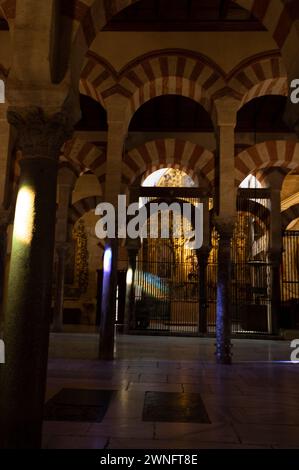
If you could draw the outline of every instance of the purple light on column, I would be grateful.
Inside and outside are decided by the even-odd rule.
[[[111,274],[112,260],[112,251],[110,247],[107,247],[105,250],[104,259],[103,264],[104,272],[109,274],[110,272]]]

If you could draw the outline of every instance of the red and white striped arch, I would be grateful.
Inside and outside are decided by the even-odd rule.
[[[257,58],[238,67],[232,74],[228,81],[229,87],[233,89],[238,96],[240,96],[241,106],[255,98],[266,95],[277,95],[288,96],[288,88],[287,73],[279,53],[271,53],[266,57]]]
[[[86,214],[91,211],[95,211],[96,207],[102,202],[102,198],[99,196],[90,196],[92,197],[87,197],[80,200],[70,206],[69,210],[68,219],[68,224],[73,225],[81,218]]]
[[[176,168],[182,170],[197,182],[198,175],[202,175],[210,185],[214,185],[215,173],[215,158],[214,153],[202,147],[191,142],[177,139],[164,139],[149,142],[127,153],[124,157],[122,169],[122,178],[123,188],[127,188],[139,177],[147,172],[151,173],[159,169],[166,168]]]
[[[246,177],[251,174],[255,174],[261,181],[262,177],[262,170],[263,170],[273,167],[277,167],[292,170],[297,169],[299,165],[299,143],[295,141],[286,141],[280,140],[278,141],[269,141],[258,144],[245,150],[235,157],[236,186],[239,186]]]
[[[89,52],[86,57],[81,75],[79,88],[81,93],[88,96],[101,103],[105,107],[103,96],[107,90],[113,89],[117,82],[117,74],[111,65],[106,61],[95,53]]]
[[[82,72],[80,84],[80,91],[98,101],[105,107],[105,99],[116,93],[122,94],[129,100],[131,116],[148,100],[162,95],[173,94],[184,96],[202,104],[209,113],[212,107],[212,97],[225,87],[224,73],[216,64],[202,56],[185,50],[174,49],[157,51],[138,58],[118,73],[105,60],[93,53],[88,53]]]
[[[297,28],[297,0],[292,0],[286,3],[282,0],[231,0],[251,12],[268,30],[281,51],[287,70],[291,72],[294,68],[294,62],[297,58],[297,47],[299,34]],[[73,70],[78,70],[78,64],[83,63],[84,57],[97,35],[112,17],[121,11],[139,0],[76,0],[72,8],[69,8],[69,14],[75,22],[74,27],[75,35],[73,45]]]
[[[282,226],[283,230],[287,230],[288,226],[295,220],[299,218],[299,204],[295,204],[286,210],[282,212]]]
[[[170,51],[157,52],[136,61],[121,74],[119,81],[121,88],[127,90],[131,103],[131,110],[132,114],[138,110],[138,108],[151,99],[162,95],[173,94],[184,96],[193,100],[203,105],[208,112],[212,109],[212,96],[225,86],[224,77],[216,65],[198,55],[185,51]]]
[[[103,184],[105,180],[106,164],[106,153],[105,149],[100,148],[92,143],[84,141],[75,137],[64,145],[63,154],[64,158],[69,161],[74,163],[80,167],[82,171],[90,170],[92,172],[96,175],[100,183]]]

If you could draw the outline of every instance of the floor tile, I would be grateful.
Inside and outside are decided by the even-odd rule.
[[[85,422],[101,422],[103,419],[109,406],[110,401],[114,391],[104,390],[71,389],[70,389],[63,389],[48,401],[45,406],[45,410],[44,419],[48,421],[62,421]]]
[[[143,421],[158,422],[191,423],[204,423],[209,424],[210,422],[206,409],[202,400],[200,394],[181,393],[153,392],[146,392],[145,397],[143,415]]]

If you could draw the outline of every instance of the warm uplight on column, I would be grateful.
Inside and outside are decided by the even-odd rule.
[[[16,208],[14,226],[14,238],[24,244],[29,245],[31,242],[33,237],[35,202],[35,194],[33,190],[25,186],[20,189],[18,194]]]
[[[126,282],[128,286],[131,286],[133,281],[133,272],[132,268],[129,268],[127,272],[127,275]]]

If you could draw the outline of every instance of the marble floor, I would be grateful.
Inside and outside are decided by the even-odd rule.
[[[215,339],[162,337],[118,336],[114,362],[97,361],[98,337],[93,334],[51,334],[50,353],[48,372],[47,401],[63,389],[115,390],[102,423],[44,421],[43,448],[126,449],[212,449],[299,448],[299,364],[290,363],[291,350],[289,341],[234,340],[234,362],[232,366],[217,366],[214,361]],[[185,423],[151,422],[142,420],[145,392],[199,393],[209,417],[210,423]]]

